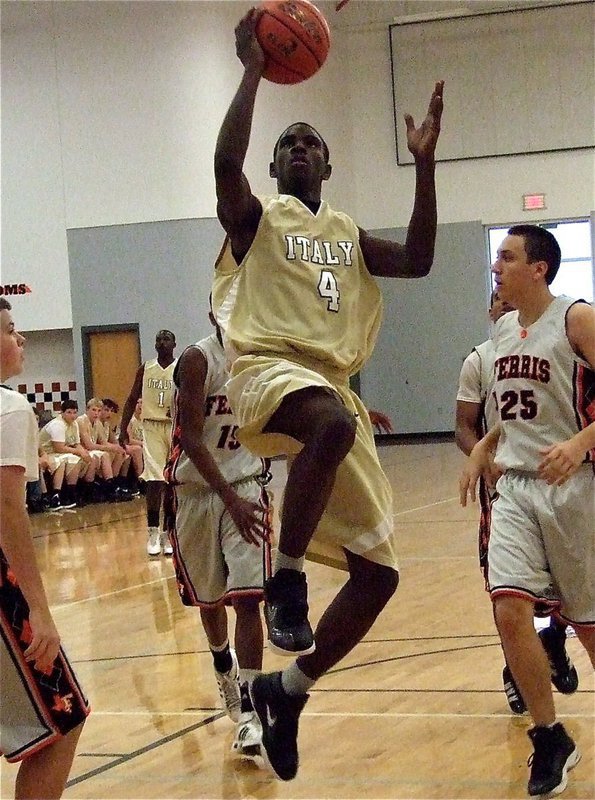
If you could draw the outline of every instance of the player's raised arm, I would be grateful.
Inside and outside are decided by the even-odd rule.
[[[222,124],[216,146],[214,164],[217,198],[217,214],[222,225],[229,235],[234,254],[241,257],[249,249],[262,212],[261,204],[253,194],[247,179],[242,171],[250,137],[256,95],[265,65],[265,55],[255,35],[256,25],[261,12],[253,7],[240,21],[235,29],[236,52],[244,67],[244,74]]]
[[[408,147],[415,159],[416,179],[414,205],[408,228],[405,245],[371,236],[365,231],[360,230],[360,244],[370,273],[377,276],[413,278],[426,276],[432,266],[437,225],[437,210],[435,180],[435,150],[440,130],[443,102],[444,81],[438,81],[435,86],[426,117],[417,129],[411,115],[405,114]]]
[[[137,370],[132,388],[123,408],[120,426],[119,445],[124,446],[128,444],[128,427],[132,418],[137,402],[142,396],[142,386],[144,375],[144,370],[145,366],[143,362]]]

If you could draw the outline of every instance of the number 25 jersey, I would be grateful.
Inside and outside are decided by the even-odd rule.
[[[496,454],[496,464],[501,469],[536,473],[543,458],[542,450],[554,444],[566,441],[595,420],[595,373],[588,363],[573,351],[567,336],[566,321],[568,311],[577,301],[564,295],[554,299],[539,319],[527,328],[520,326],[517,310],[506,314],[497,323],[494,334],[495,359],[493,387],[502,431]],[[590,451],[584,461],[595,462],[595,451]]]

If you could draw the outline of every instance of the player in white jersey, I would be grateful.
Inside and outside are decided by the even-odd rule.
[[[553,235],[542,227],[525,225],[512,227],[499,249],[492,269],[500,297],[519,309],[500,318],[494,333],[495,361],[494,388],[499,416],[498,424],[474,447],[460,481],[461,502],[465,506],[468,494],[475,500],[475,484],[480,473],[490,471],[490,453],[495,450],[495,466],[502,474],[497,483],[498,497],[493,505],[489,549],[489,584],[498,629],[506,658],[536,726],[529,733],[534,747],[528,789],[530,795],[557,794],[565,789],[568,771],[579,761],[579,751],[561,723],[557,722],[550,680],[550,665],[533,626],[534,608],[553,611],[573,626],[595,667],[595,309],[586,303],[552,295],[549,288],[559,268],[561,251]]]
[[[276,180],[279,197],[260,199],[253,194],[243,170],[256,98],[266,59],[254,32],[263,10],[251,9],[236,27],[236,51],[245,71],[221,128],[214,155],[218,216],[230,240],[216,268],[213,296],[214,313],[223,330],[226,350],[233,359],[228,395],[240,426],[239,439],[259,455],[293,454],[285,491],[275,573],[265,586],[265,613],[270,647],[300,658],[285,671],[257,677],[252,686],[253,700],[263,726],[263,745],[267,761],[279,779],[290,780],[298,772],[297,726],[310,687],[362,639],[397,588],[398,574],[393,537],[391,488],[379,464],[368,414],[349,386],[349,378],[371,354],[382,315],[381,294],[373,276],[414,278],[428,275],[433,260],[436,229],[435,152],[441,120],[443,82],[435,85],[426,118],[418,129],[407,114],[407,142],[416,164],[416,196],[405,245],[373,237],[321,199],[322,182],[331,176],[328,147],[312,125],[297,122],[285,130],[275,146],[269,175]],[[317,557],[347,567],[350,577],[319,621],[314,640],[307,616],[307,589],[303,566],[306,550],[316,545]]]
[[[0,718],[0,752],[11,762],[21,762],[15,783],[15,796],[19,798],[58,798],[62,796],[80,734],[89,709],[85,696],[60,645],[60,638],[52,617],[38,567],[25,505],[25,481],[38,475],[37,422],[25,397],[2,384],[0,391],[0,664],[1,687]],[[0,365],[2,382],[22,373],[24,338],[16,330],[10,314],[11,307],[6,298],[0,296]]]
[[[494,344],[491,337],[474,348],[464,362],[460,373],[456,407],[455,439],[460,449],[468,456],[476,443],[499,422],[493,383],[494,369]],[[566,623],[558,621],[555,616],[551,616],[549,626],[538,632],[549,659],[552,672],[552,682],[561,693],[570,694],[578,690],[578,674],[566,651]],[[497,496],[495,489],[488,486],[483,475],[479,479],[480,522],[479,527],[479,561],[488,591],[488,548],[492,504]],[[504,689],[510,709],[517,714],[524,714],[527,708],[509,667],[505,664],[502,674]],[[512,310],[512,306],[501,299],[495,289],[491,294],[489,316],[492,324],[496,323],[502,315]]]
[[[160,533],[160,514],[164,485],[163,471],[168,457],[171,434],[171,410],[173,383],[173,373],[176,361],[173,355],[176,345],[175,335],[169,330],[163,329],[157,332],[155,343],[157,358],[143,363],[139,368],[122,413],[119,442],[125,449],[129,441],[128,426],[133,415],[138,400],[142,397],[143,429],[143,451],[144,471],[141,477],[146,483],[146,500],[148,533],[147,544],[147,553],[151,556],[157,556],[163,551],[165,555],[172,555],[172,548],[165,532],[165,525]]]
[[[263,633],[259,605],[262,600],[265,575],[270,573],[270,546],[269,501],[263,485],[266,464],[236,440],[237,423],[227,400],[226,386],[229,376],[219,328],[209,313],[216,332],[183,351],[174,372],[174,414],[171,450],[164,477],[175,487],[175,523],[169,535],[174,548],[174,562],[180,595],[184,604],[198,607],[211,652],[221,699],[230,717],[238,724],[234,748],[242,756],[260,755],[261,729],[250,699],[248,686],[262,669]],[[226,605],[232,605],[236,614],[235,651],[230,648]]]

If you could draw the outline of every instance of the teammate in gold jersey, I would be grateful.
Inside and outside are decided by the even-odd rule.
[[[436,83],[424,121],[417,129],[411,116],[406,116],[408,147],[415,159],[416,183],[414,206],[405,245],[371,236],[344,214],[333,210],[321,198],[322,182],[330,178],[329,149],[319,133],[306,122],[288,127],[276,143],[269,175],[277,181],[278,197],[262,199],[255,196],[243,171],[257,93],[266,60],[254,32],[262,11],[252,8],[236,27],[236,51],[244,66],[244,75],[222,125],[214,154],[219,218],[228,238],[215,270],[213,306],[232,368],[227,394],[239,424],[239,440],[259,456],[291,455],[274,576],[265,583],[265,613],[270,648],[300,656],[287,670],[257,677],[252,685],[252,698],[263,727],[263,755],[276,775],[285,781],[294,777],[298,767],[297,726],[310,687],[362,639],[397,588],[398,574],[393,540],[391,488],[378,462],[370,421],[362,402],[349,388],[349,379],[371,354],[382,316],[381,295],[373,276],[412,278],[427,276],[432,264],[436,231],[435,152],[441,121],[443,82]],[[307,590],[303,566],[306,549],[311,557],[349,569],[349,578],[319,622],[314,640],[307,616]]]
[[[172,423],[171,409],[173,385],[173,374],[176,362],[173,355],[176,345],[175,335],[170,330],[161,330],[156,333],[155,347],[157,358],[143,363],[137,371],[131,391],[122,413],[119,443],[125,448],[129,441],[128,426],[132,418],[138,400],[142,397],[143,445],[144,471],[141,477],[147,482],[146,498],[148,533],[147,550],[148,556],[158,556],[162,550],[165,555],[172,555],[172,549],[164,528],[160,531],[159,522],[163,491],[165,486],[163,471],[168,457]]]

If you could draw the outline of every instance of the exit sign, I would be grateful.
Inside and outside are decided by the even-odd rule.
[[[523,210],[527,211],[530,210],[538,210],[546,208],[545,199],[545,194],[523,194]]]

